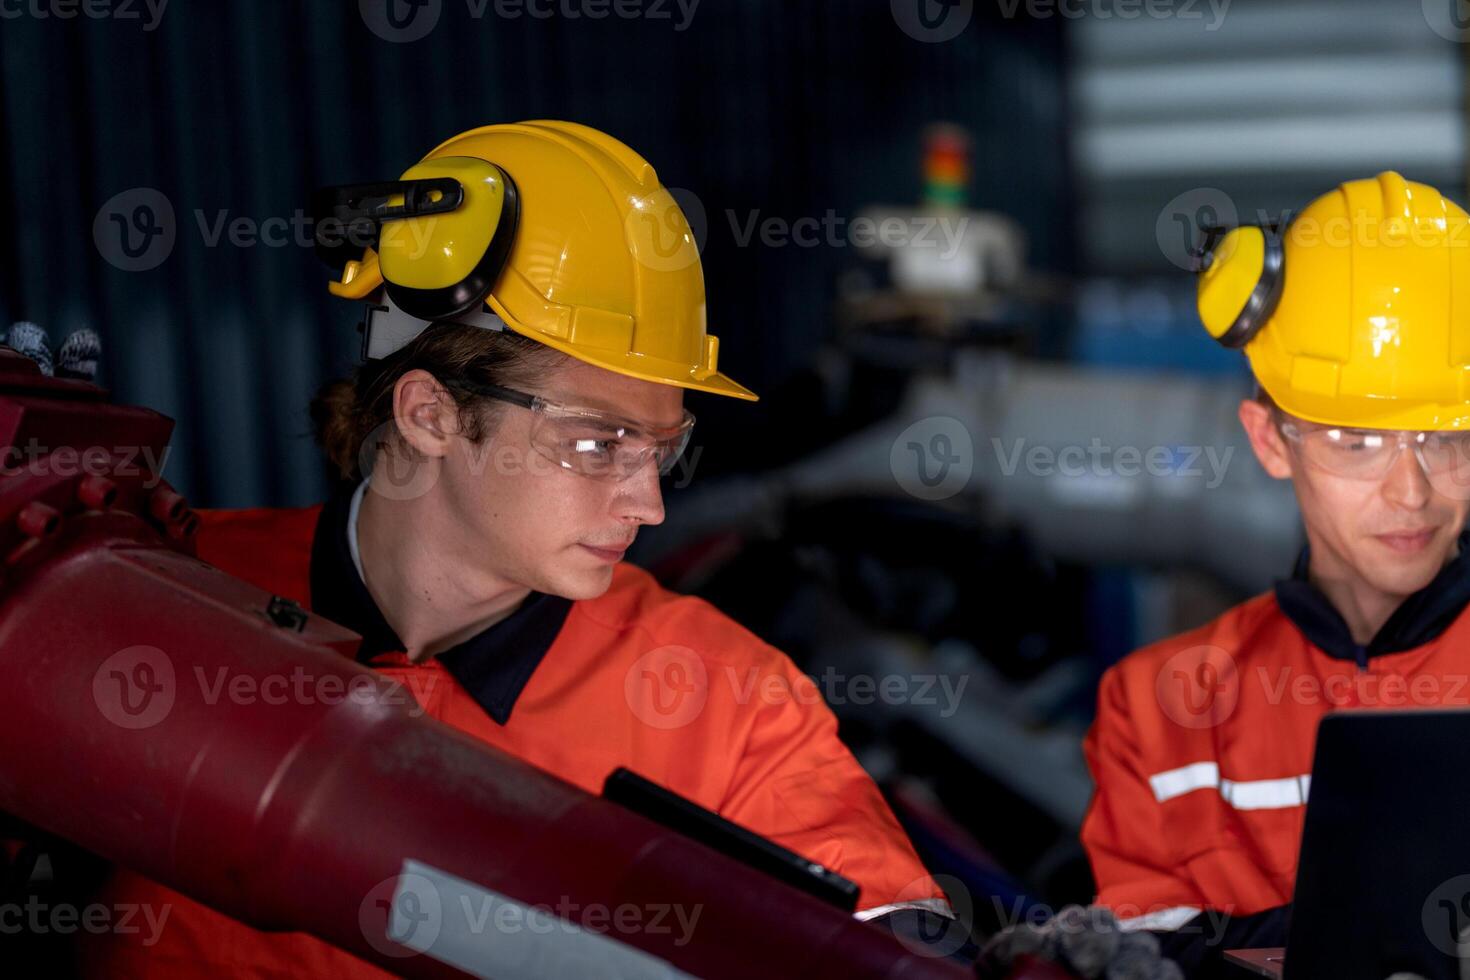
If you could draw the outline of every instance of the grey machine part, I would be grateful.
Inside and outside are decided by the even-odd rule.
[[[698,485],[671,498],[666,529],[658,537],[672,546],[721,529],[779,534],[780,513],[790,503],[859,494],[906,496],[912,493],[895,461],[895,446],[940,431],[955,434],[957,421],[970,445],[955,448],[968,462],[970,474],[962,485],[945,489],[945,505],[972,508],[978,519],[1019,523],[1047,553],[1063,561],[1196,569],[1236,592],[1257,593],[1288,572],[1303,539],[1290,484],[1267,476],[1253,456],[1237,417],[1237,405],[1249,391],[1235,379],[1087,369],[978,353],[959,355],[950,376],[915,378],[901,409],[890,418],[780,471]]]

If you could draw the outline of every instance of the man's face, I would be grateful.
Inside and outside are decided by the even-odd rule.
[[[430,546],[448,549],[456,566],[482,567],[485,572],[537,591],[575,599],[594,598],[608,589],[615,565],[643,525],[657,525],[665,519],[657,465],[653,460],[622,481],[592,478],[564,468],[540,454],[529,441],[534,412],[511,404],[497,404],[499,416],[479,446],[455,434],[446,439],[441,471],[432,492],[442,495],[441,526],[430,532],[441,539]],[[529,392],[569,406],[605,412],[656,427],[677,426],[683,415],[683,390],[630,378],[569,358]]]
[[[1290,422],[1305,431],[1316,427],[1276,412],[1251,399],[1241,405],[1240,416],[1258,458],[1271,476],[1292,479],[1317,568],[1327,575],[1350,576],[1385,595],[1404,597],[1426,586],[1453,555],[1470,506],[1470,489],[1463,472],[1428,477],[1411,445],[1400,450],[1390,469],[1379,479],[1354,479],[1325,470],[1306,459],[1300,444],[1283,436],[1277,421]]]

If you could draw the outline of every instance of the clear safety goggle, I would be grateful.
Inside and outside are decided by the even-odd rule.
[[[595,410],[565,405],[528,393],[494,385],[459,380],[458,385],[471,392],[519,406],[532,412],[529,440],[540,455],[559,466],[590,478],[620,482],[638,472],[653,459],[660,475],[668,474],[690,440],[695,417],[685,409],[681,422],[671,427],[651,427],[633,420]]]
[[[1344,428],[1292,421],[1282,421],[1279,431],[1298,448],[1299,453],[1308,463],[1328,472],[1351,479],[1376,480],[1385,477],[1405,449],[1412,449],[1426,475],[1430,477],[1454,477],[1457,484],[1470,484],[1470,430],[1412,431]]]

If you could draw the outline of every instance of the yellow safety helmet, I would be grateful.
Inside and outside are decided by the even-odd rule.
[[[370,345],[372,325],[365,327],[365,356],[386,356],[435,320],[448,320],[509,329],[593,365],[643,380],[750,400],[758,396],[718,371],[718,338],[707,333],[704,283],[698,246],[683,213],[648,162],[620,141],[582,124],[542,120],[480,127],[446,140],[396,180],[323,189],[313,199],[319,255],[343,270],[330,288],[335,295],[378,302],[372,308],[397,320]]]
[[[1227,347],[1243,347],[1259,384],[1289,414],[1318,423],[1365,428],[1424,430],[1470,428],[1470,215],[1431,187],[1386,171],[1375,178],[1349,181],[1312,202],[1281,232],[1257,226],[1209,230],[1204,248],[1197,297],[1200,316],[1208,332]]]

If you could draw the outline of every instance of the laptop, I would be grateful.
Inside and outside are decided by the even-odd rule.
[[[1410,972],[1431,980],[1460,980],[1460,953],[1470,960],[1470,710],[1437,709],[1404,711],[1359,710],[1327,714],[1320,724],[1285,956],[1280,950],[1239,950],[1227,952],[1226,959],[1249,973],[1295,980],[1383,980],[1398,972]]]

